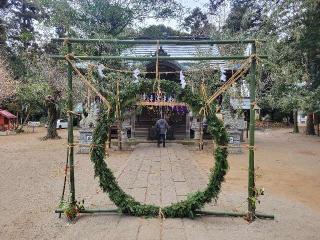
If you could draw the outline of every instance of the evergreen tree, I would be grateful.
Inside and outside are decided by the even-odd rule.
[[[208,36],[212,31],[214,28],[214,26],[210,24],[207,15],[201,11],[202,10],[198,7],[194,9],[193,10],[190,15],[185,18],[184,21],[183,25],[186,30],[193,36]]]
[[[32,45],[35,44],[34,39],[35,30],[34,27],[34,20],[39,19],[41,15],[39,9],[36,4],[31,1],[23,0],[8,0],[1,4],[2,8],[0,8],[1,23],[1,27],[0,31],[1,37],[0,37],[2,42],[7,41],[10,47],[15,49],[20,48],[26,49]]]
[[[49,17],[46,21],[47,24],[56,28],[56,31],[60,37],[64,35],[87,37],[98,37],[115,36],[123,33],[125,29],[129,27],[136,22],[142,21],[147,17],[153,17],[159,19],[165,19],[171,17],[176,17],[180,15],[182,8],[178,1],[172,0],[161,0],[157,1],[151,0],[136,0],[130,1],[126,0],[122,1],[110,0],[97,0],[93,1],[81,0],[40,0],[42,5]]]
[[[309,135],[315,135],[314,122],[313,116],[315,111],[320,110],[319,101],[320,97],[319,94],[318,89],[320,85],[320,1],[314,0],[307,0],[303,2],[303,7],[305,10],[302,14],[302,28],[301,36],[299,39],[299,43],[298,47],[303,51],[305,57],[307,68],[306,70],[308,73],[307,87],[310,93],[310,96],[314,95],[314,98],[307,98],[312,101],[307,101],[305,105],[308,112],[307,125],[306,133]]]
[[[259,2],[260,1],[246,0],[231,0],[231,8],[230,12],[226,21],[225,28],[226,29],[230,30],[233,34],[241,32],[246,32],[253,35],[255,31],[261,26],[262,22],[262,13],[263,9]]]
[[[143,38],[158,39],[164,39],[169,36],[178,36],[182,34],[178,31],[170,27],[168,27],[162,24],[159,25],[152,25],[142,29],[140,31],[138,34],[138,36]]]

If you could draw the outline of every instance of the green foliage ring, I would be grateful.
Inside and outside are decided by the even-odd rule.
[[[100,186],[104,192],[108,193],[109,197],[119,209],[123,213],[135,216],[148,216],[153,217],[157,216],[161,213],[166,217],[176,218],[189,217],[194,218],[196,211],[200,210],[205,204],[210,202],[218,197],[224,177],[228,169],[227,157],[228,153],[226,147],[228,140],[228,136],[222,122],[217,118],[213,109],[208,111],[207,116],[208,130],[217,144],[214,152],[215,162],[215,166],[211,171],[208,184],[204,191],[199,191],[189,194],[186,200],[178,202],[162,208],[158,206],[140,203],[131,196],[124,192],[117,183],[116,179],[104,160],[106,155],[104,147],[94,147],[91,153],[91,160],[94,164],[95,176],[100,178]],[[104,145],[108,137],[108,131],[113,122],[114,122],[113,115],[104,110],[102,110],[95,130],[93,134],[93,146],[100,146]]]

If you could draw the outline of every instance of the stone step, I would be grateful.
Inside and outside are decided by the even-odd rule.
[[[149,128],[137,128],[136,126],[135,130],[138,131],[149,131]]]

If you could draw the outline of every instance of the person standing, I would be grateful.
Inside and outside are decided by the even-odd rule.
[[[169,126],[167,122],[164,118],[160,118],[158,121],[157,119],[156,126],[158,137],[158,147],[160,147],[160,144],[162,140],[163,146],[164,147],[165,147],[165,143],[166,133],[169,127]]]

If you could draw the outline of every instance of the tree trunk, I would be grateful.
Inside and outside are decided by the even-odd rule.
[[[58,135],[56,127],[56,125],[58,117],[58,111],[56,101],[56,99],[50,96],[48,96],[45,101],[48,112],[48,120],[47,135],[43,138],[44,140],[49,139],[55,139],[60,138]]]
[[[297,110],[293,110],[293,123],[294,121],[293,129],[293,133],[299,133],[298,120],[298,112]]]
[[[29,119],[30,113],[31,112],[30,109],[27,113],[27,115],[24,121],[20,126],[19,128],[17,124],[17,128],[16,131],[19,132],[23,132],[23,128],[26,124]]]
[[[317,114],[317,135],[320,136],[320,127],[319,129],[320,118],[319,111]]]
[[[306,130],[306,135],[315,135],[314,123],[313,114],[314,113],[309,113],[307,117]]]

